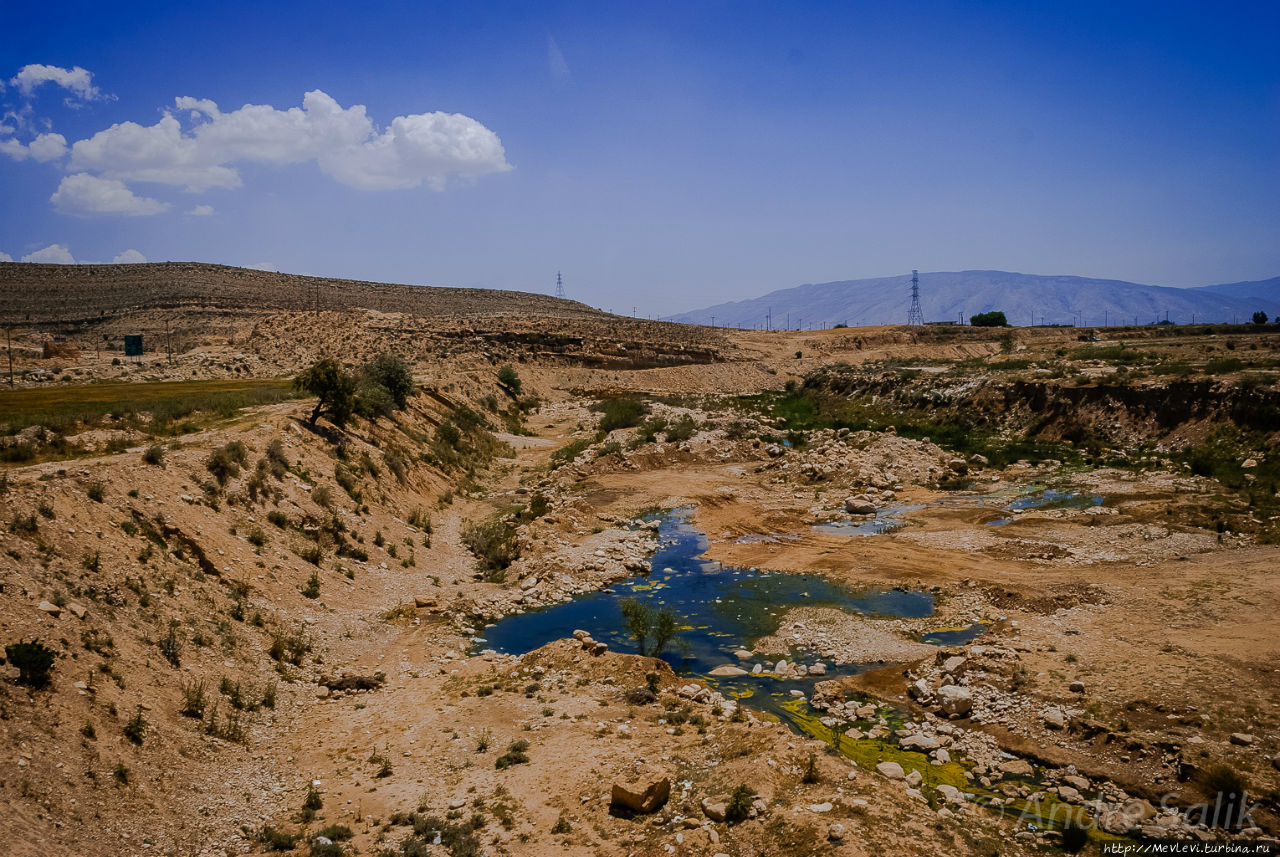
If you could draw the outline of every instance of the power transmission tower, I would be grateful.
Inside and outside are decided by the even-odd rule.
[[[557,275],[555,297],[561,299],[565,299],[565,294],[563,286],[561,273],[558,270]]]
[[[907,320],[907,325],[924,325],[923,315],[919,299],[919,286],[918,271],[913,268],[912,285],[912,298],[908,313]]]

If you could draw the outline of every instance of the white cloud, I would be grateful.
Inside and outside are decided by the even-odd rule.
[[[65,213],[82,215],[103,214],[115,214],[133,216],[141,216],[158,214],[168,209],[170,205],[151,198],[137,196],[120,180],[93,176],[86,173],[77,173],[63,178],[58,188],[50,199],[59,210]]]
[[[113,264],[138,264],[147,262],[146,256],[134,249],[128,249],[114,257]]]
[[[174,114],[167,114],[151,127],[128,122],[115,125],[71,146],[71,169],[91,172],[122,181],[145,181],[181,186],[192,192],[241,186],[241,178],[232,164],[244,162],[282,165],[315,161],[323,172],[351,187],[369,190],[401,189],[425,185],[439,191],[450,177],[472,178],[511,169],[498,135],[466,115],[437,112],[396,117],[388,128],[379,132],[361,104],[344,108],[321,90],[305,94],[302,106],[279,110],[268,105],[247,105],[225,114],[211,100],[182,97],[175,99],[176,110],[187,112],[191,126],[188,131]]]
[[[273,272],[277,272],[278,270],[277,266],[271,262],[258,262],[256,263],[250,264],[246,267],[255,270]]]
[[[21,261],[29,263],[64,264],[77,264],[66,245],[53,244],[22,257]]]
[[[52,83],[67,90],[83,101],[98,100],[106,97],[92,82],[92,73],[82,67],[76,66],[71,69],[41,64],[30,64],[23,67],[10,82],[17,87],[24,97],[30,97],[37,88],[46,83]]]
[[[212,205],[202,204],[194,207],[186,213],[190,216],[212,216],[216,213]]]
[[[11,262],[13,261],[12,257],[8,254],[0,250],[0,262]]]
[[[44,133],[39,135],[30,143],[25,145],[15,138],[7,138],[0,141],[0,152],[20,161],[30,157],[39,162],[46,162],[59,159],[67,153],[66,139],[61,134],[53,133]],[[6,128],[0,128],[0,132],[13,130]]]

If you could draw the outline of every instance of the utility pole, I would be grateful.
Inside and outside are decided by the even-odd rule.
[[[912,277],[911,302],[908,313],[907,322],[908,325],[923,325],[923,316],[921,306],[919,300],[919,286],[918,271],[913,269]]]
[[[766,319],[766,330],[771,332],[771,307],[769,307],[767,312]]]
[[[715,315],[711,315],[711,325],[714,329],[715,325]]]
[[[166,315],[166,346],[168,361],[171,365],[173,362],[171,340],[170,320]]]

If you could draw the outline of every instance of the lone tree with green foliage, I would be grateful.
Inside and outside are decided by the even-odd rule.
[[[293,382],[296,389],[318,397],[318,401],[307,422],[313,426],[322,414],[327,414],[335,425],[343,426],[351,416],[355,407],[356,379],[348,373],[332,358],[323,358],[298,375]]]
[[[991,311],[980,313],[970,316],[970,322],[971,326],[980,327],[1008,327],[1010,326],[1005,315],[1002,311]]]
[[[1268,321],[1268,316],[1266,312],[1260,310],[1253,313],[1252,318],[1253,323],[1257,325],[1265,325]]]
[[[6,645],[5,651],[8,661],[19,669],[18,683],[37,689],[47,686],[50,680],[50,673],[56,657],[55,651],[36,640],[31,640]]]
[[[675,613],[669,608],[656,609],[651,605],[637,599],[623,599],[620,603],[624,627],[630,636],[636,640],[640,655],[659,657],[668,644],[675,638],[679,630],[679,621]],[[647,645],[652,639],[652,646]]]
[[[372,387],[380,387],[388,394],[396,409],[402,410],[407,407],[408,400],[414,391],[414,382],[412,372],[404,360],[393,354],[385,353],[378,356],[364,367],[362,373],[366,389]]]
[[[497,376],[498,382],[514,394],[518,394],[521,390],[522,382],[514,368],[510,364],[502,366],[498,371]]]

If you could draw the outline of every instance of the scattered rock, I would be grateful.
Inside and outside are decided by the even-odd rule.
[[[968,714],[972,707],[972,699],[969,689],[955,685],[944,685],[937,691],[938,703],[942,710],[949,715],[962,716]]]
[[[917,788],[921,785],[923,778],[922,774],[917,770],[913,770],[905,775],[905,781],[910,788]]]
[[[1083,681],[1077,680],[1071,682],[1069,686],[1069,690],[1074,693],[1085,693],[1085,685]]]
[[[66,607],[70,612],[78,618],[83,619],[87,611],[85,607],[79,603],[74,601],[68,603]]]
[[[46,600],[40,602],[37,608],[55,618],[59,617],[63,609]]]
[[[824,813],[829,812],[833,809],[833,805],[830,801],[817,804],[813,804],[808,807],[811,812],[818,813]]]
[[[879,773],[891,779],[905,779],[905,772],[899,763],[886,761],[877,764],[876,768]]]
[[[835,842],[841,842],[845,837],[845,828],[843,824],[835,823],[828,827],[827,835],[829,840]]]
[[[1067,718],[1060,708],[1052,708],[1045,711],[1042,718],[1045,726],[1050,729],[1059,730],[1065,729],[1067,724]]]
[[[1003,773],[1016,776],[1031,776],[1034,772],[1032,765],[1024,759],[1014,759],[1000,763],[998,769]]]
[[[710,676],[733,677],[747,675],[748,671],[740,667],[727,664],[716,667],[709,672]]]
[[[1230,743],[1241,746],[1249,746],[1253,744],[1256,739],[1254,735],[1245,733],[1232,733],[1230,737]]]
[[[948,784],[939,784],[936,790],[946,803],[953,804],[965,804],[965,797],[957,788]]]
[[[713,802],[708,798],[704,798],[701,802],[700,806],[705,816],[712,821],[717,822],[724,822],[726,817],[727,807],[726,802]]]
[[[904,749],[925,752],[938,749],[941,743],[935,737],[917,733],[904,737],[899,740],[899,746]]]
[[[618,808],[630,812],[646,814],[654,812],[667,802],[670,794],[670,777],[663,776],[655,779],[645,778],[613,783],[611,793],[611,808]]]

